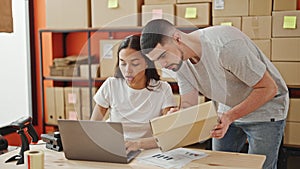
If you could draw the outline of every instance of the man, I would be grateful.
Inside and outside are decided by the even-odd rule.
[[[164,68],[170,69],[177,72],[177,77],[181,99],[181,106],[184,108],[197,104],[198,92],[211,99],[217,104],[220,114],[220,122],[211,133],[213,140],[213,150],[226,151],[232,151],[236,152],[240,151],[247,139],[249,143],[249,148],[248,153],[255,154],[262,154],[266,155],[266,160],[264,164],[265,169],[275,169],[278,157],[278,153],[284,130],[289,102],[288,89],[283,79],[275,67],[261,51],[249,38],[236,28],[229,26],[216,26],[197,30],[187,34],[177,29],[167,21],[160,19],[151,21],[143,28],[141,40],[141,46],[143,53],[152,60],[157,62]]]

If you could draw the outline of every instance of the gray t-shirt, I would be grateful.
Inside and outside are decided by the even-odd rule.
[[[253,89],[252,87],[260,81],[266,70],[268,71],[278,86],[277,95],[267,103],[255,111],[237,120],[238,121],[248,122],[259,121],[281,120],[286,118],[289,104],[288,89],[283,79],[278,71],[265,55],[262,52],[248,37],[236,28],[229,26],[216,26],[203,29],[199,29],[202,48],[202,54],[201,59],[197,64],[193,64],[188,60],[183,63],[182,67],[178,70],[177,77],[180,93],[181,94],[187,93],[194,88],[196,89],[205,96],[217,102],[218,104],[218,111],[221,112],[227,111],[247,98]]]

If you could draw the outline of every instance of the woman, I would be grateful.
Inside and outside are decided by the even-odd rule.
[[[133,35],[124,39],[121,43],[118,49],[118,62],[116,66],[116,72],[114,77],[108,77],[102,85],[94,97],[96,105],[90,120],[103,120],[103,118],[110,109],[110,115],[108,121],[117,122],[122,122],[126,141],[127,152],[139,149],[147,149],[156,148],[157,144],[152,136],[149,123],[149,120],[167,113],[171,108],[176,106],[171,88],[168,83],[159,80],[159,76],[153,62],[151,61],[140,52],[140,35]]]

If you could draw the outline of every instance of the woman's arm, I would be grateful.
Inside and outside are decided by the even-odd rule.
[[[95,121],[99,121],[103,120],[103,118],[105,115],[108,109],[109,108],[105,108],[101,106],[97,105],[95,105],[92,115],[90,119],[90,120]]]
[[[143,138],[135,140],[132,140],[126,141],[125,145],[126,147],[126,152],[129,153],[131,151],[135,151],[141,149],[150,149],[157,148],[158,146],[156,142],[154,137],[149,137],[147,138]]]

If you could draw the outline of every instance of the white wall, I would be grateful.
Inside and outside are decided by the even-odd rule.
[[[31,115],[32,104],[31,101],[30,67],[29,42],[29,28],[28,5],[28,0],[12,0],[13,20],[14,33],[0,33],[0,77],[1,81],[0,90],[0,126],[6,125],[15,120],[23,116],[27,115]]]

